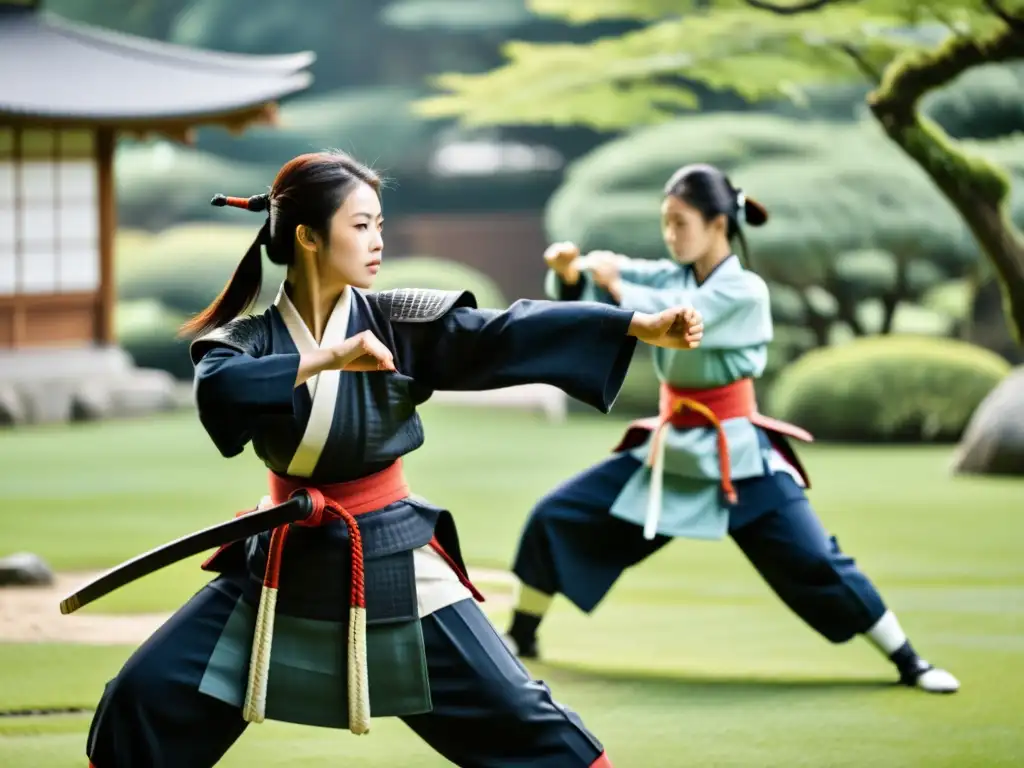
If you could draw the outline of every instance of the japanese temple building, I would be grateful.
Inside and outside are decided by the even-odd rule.
[[[39,8],[38,0],[0,0],[0,131],[0,384],[13,370],[15,363],[36,359],[40,369],[53,366],[42,362],[116,352],[113,316],[116,294],[114,276],[116,213],[113,157],[118,136],[162,135],[186,143],[195,127],[219,125],[238,133],[255,123],[273,123],[278,99],[305,89],[312,80],[307,70],[315,55],[307,52],[281,56],[251,56],[197,50],[65,21]]]

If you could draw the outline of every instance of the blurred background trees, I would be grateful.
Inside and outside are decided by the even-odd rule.
[[[1024,214],[1023,68],[1013,42],[978,46],[1019,30],[1021,1],[957,3],[945,0],[863,0],[782,13],[763,0],[592,0],[307,0],[301,11],[265,0],[251,0],[242,19],[228,0],[47,0],[46,8],[65,17],[159,39],[234,52],[280,53],[309,48],[317,53],[314,87],[282,105],[278,127],[251,130],[239,138],[217,128],[200,131],[193,147],[173,144],[154,136],[122,141],[118,152],[120,332],[138,362],[190,376],[190,364],[172,329],[216,295],[257,230],[253,217],[208,206],[213,193],[249,195],[267,187],[281,163],[302,152],[334,147],[352,152],[389,176],[387,266],[380,278],[392,285],[462,286],[474,290],[488,306],[541,295],[541,249],[550,239],[573,239],[586,248],[610,248],[645,259],[664,256],[657,220],[661,186],[675,168],[687,162],[714,162],[771,210],[771,226],[749,230],[752,266],[770,283],[777,330],[768,374],[761,384],[763,404],[814,421],[816,410],[790,405],[796,395],[769,396],[781,370],[830,364],[825,351],[847,347],[872,372],[872,344],[888,336],[944,342],[946,346],[900,346],[907,382],[921,370],[948,370],[954,424],[883,420],[868,431],[877,436],[914,433],[921,439],[956,439],[992,383],[1024,357],[1012,331],[1019,326],[1013,269],[986,239],[994,230],[1006,234],[1007,254],[1017,247]],[[617,408],[639,412],[655,406],[657,385],[641,349]],[[864,390],[910,403],[921,394],[910,383]],[[923,64],[933,67],[910,95],[898,78]],[[821,383],[794,388],[805,401],[821,397]],[[262,301],[269,301],[282,275],[270,269]],[[951,190],[941,168],[953,168],[963,182]],[[901,109],[899,127],[886,122],[886,113]],[[989,214],[981,236],[976,209]]]

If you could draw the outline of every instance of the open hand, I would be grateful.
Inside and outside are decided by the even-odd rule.
[[[334,358],[334,363],[331,367],[337,370],[356,372],[378,371],[383,370],[395,372],[396,369],[391,351],[370,331],[363,331],[350,338],[333,348]]]
[[[675,349],[694,349],[698,347],[703,334],[703,324],[701,314],[691,307],[674,307],[656,314],[634,313],[629,334],[652,346]]]

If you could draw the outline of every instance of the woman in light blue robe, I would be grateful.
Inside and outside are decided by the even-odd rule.
[[[572,478],[545,496],[533,509],[523,531],[512,569],[520,581],[519,600],[505,640],[523,659],[537,657],[537,630],[554,595],[560,593],[585,612],[593,611],[624,570],[640,562],[675,537],[718,540],[730,535],[781,600],[811,627],[834,644],[863,633],[897,668],[900,683],[933,692],[955,692],[960,684],[951,674],[928,663],[915,652],[892,611],[888,609],[875,587],[823,527],[804,493],[810,483],[788,439],[811,440],[805,431],[758,414],[751,382],[763,374],[773,330],[767,284],[755,273],[745,268],[731,246],[734,240],[747,252],[740,221],[755,227],[767,223],[767,211],[711,165],[681,167],[666,184],[662,210],[663,235],[671,257],[656,261],[634,259],[604,251],[581,256],[573,244],[556,244],[548,248],[546,290],[551,299],[599,301],[646,313],[674,305],[691,305],[702,314],[705,332],[699,349],[682,354],[668,349],[654,349],[654,363],[662,388],[662,418],[634,422],[612,456]]]

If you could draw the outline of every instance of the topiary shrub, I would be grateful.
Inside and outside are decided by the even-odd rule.
[[[167,230],[138,246],[142,250],[122,260],[119,254],[118,293],[121,301],[155,300],[167,309],[182,315],[192,315],[206,307],[221,291],[257,233],[262,220],[250,214],[250,225],[204,224],[184,225]],[[285,274],[284,268],[272,264],[264,257],[262,290],[260,301],[263,305],[272,301]]]
[[[994,353],[966,342],[922,336],[878,336],[858,339],[839,346],[819,348],[809,352],[778,375],[773,385],[767,413],[809,429],[820,440],[855,442],[946,442],[958,440],[976,407],[1010,370],[1009,363]]]
[[[444,290],[467,290],[473,292],[479,307],[503,309],[509,305],[497,283],[485,274],[463,263],[427,256],[409,256],[386,260],[373,286],[374,292],[398,288],[426,288]]]
[[[121,226],[156,232],[174,226],[183,221],[225,222],[231,214],[210,205],[211,197],[217,193],[247,196],[268,191],[280,164],[272,160],[255,163],[242,162],[162,141],[142,143],[125,141],[118,148],[116,159],[116,178],[119,222]],[[256,231],[262,222],[260,216],[235,209],[239,221],[247,218]]]
[[[178,330],[187,317],[167,308],[154,299],[126,302],[118,302],[115,313],[115,325],[118,344],[128,353],[138,367],[166,371],[179,380],[188,380],[192,378],[193,368],[188,352],[189,340],[177,337]]]

